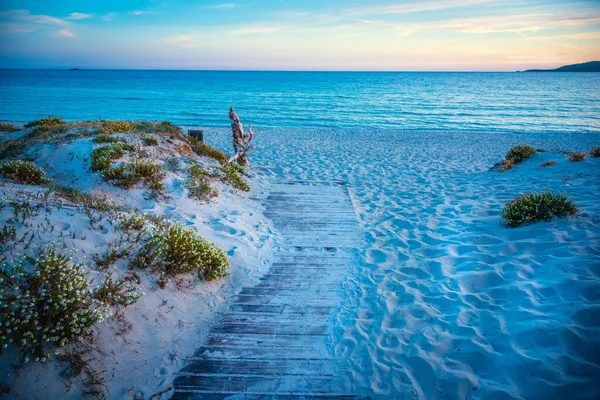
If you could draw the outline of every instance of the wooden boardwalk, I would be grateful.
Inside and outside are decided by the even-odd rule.
[[[356,398],[344,389],[338,376],[337,366],[331,350],[331,322],[340,301],[341,284],[353,257],[350,250],[356,247],[361,237],[352,205],[345,186],[334,182],[290,182],[286,184],[275,185],[266,202],[266,214],[283,237],[284,247],[277,253],[269,271],[256,286],[243,288],[219,317],[218,322],[210,332],[204,347],[200,348],[175,380],[173,399],[220,399],[225,398],[246,399],[281,398],[332,399]]]

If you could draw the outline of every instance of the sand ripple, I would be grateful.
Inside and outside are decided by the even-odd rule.
[[[509,173],[486,172],[514,143],[527,142],[548,149],[589,149],[594,143],[594,137],[575,135],[544,135],[390,132],[288,132],[264,132],[257,162],[277,168],[286,178],[346,180],[364,233],[364,245],[356,250],[357,264],[344,284],[345,297],[333,334],[334,353],[343,361],[340,369],[346,373],[349,389],[381,398],[585,399],[600,398],[600,170],[600,158],[572,165],[559,153],[541,153]],[[510,230],[499,226],[502,205],[523,191],[550,188],[571,194],[583,210],[581,216]],[[555,167],[541,168],[539,163],[551,158],[560,161]],[[290,133],[299,137],[292,150],[286,138]]]

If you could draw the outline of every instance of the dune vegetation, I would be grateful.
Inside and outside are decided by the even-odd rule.
[[[541,221],[551,221],[556,217],[562,217],[577,214],[579,210],[572,199],[566,195],[561,193],[556,194],[549,191],[542,191],[533,193],[527,192],[519,196],[505,205],[502,211],[501,216],[506,226],[513,228]]]

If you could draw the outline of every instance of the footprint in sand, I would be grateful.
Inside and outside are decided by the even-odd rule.
[[[57,223],[56,222],[55,228],[59,230],[64,231],[70,229],[71,225],[70,224],[66,222],[61,221]]]

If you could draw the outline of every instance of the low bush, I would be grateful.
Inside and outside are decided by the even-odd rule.
[[[25,128],[33,128],[29,134],[30,137],[45,135],[53,135],[65,133],[69,130],[69,125],[65,121],[60,118],[56,116],[50,116],[46,117],[36,120],[30,122],[25,125]]]
[[[102,321],[107,310],[105,302],[97,299],[98,289],[93,288],[88,280],[83,264],[69,261],[73,255],[50,244],[31,261],[34,272],[27,272],[23,260],[17,262],[13,265],[5,265],[0,271],[1,276],[0,285],[0,338],[5,348],[9,342],[21,347],[24,362],[28,362],[28,355],[33,355],[36,361],[45,361],[51,354],[46,350],[49,345],[63,346],[71,342],[80,340],[91,333],[91,327],[96,323]]]
[[[213,280],[226,275],[229,270],[229,261],[224,250],[209,242],[197,234],[190,228],[186,228],[179,224],[173,224],[157,228],[140,251],[134,263],[138,268],[149,268],[160,271],[160,283],[163,288],[170,277],[191,272],[197,272],[200,279]]]
[[[193,164],[190,168],[190,178],[186,186],[189,191],[189,196],[202,201],[209,201],[218,196],[219,192],[218,190],[210,185],[211,179],[215,177],[215,176],[197,164]]]
[[[87,209],[94,209],[104,213],[114,211],[119,207],[105,197],[89,193],[85,193],[78,189],[64,185],[59,184],[55,182],[50,182],[49,186],[49,190],[61,198],[66,200],[76,205],[80,205]]]
[[[586,153],[584,152],[572,152],[567,154],[570,162],[579,162],[584,160],[586,155]]]
[[[145,293],[141,292],[134,286],[130,285],[124,280],[113,280],[111,271],[105,277],[103,281],[94,292],[94,299],[100,302],[101,304],[111,306],[125,306],[133,304]]]
[[[500,169],[500,172],[504,172],[510,169],[519,164],[524,160],[530,157],[536,153],[536,149],[531,146],[527,145],[518,145],[513,147],[506,153],[505,158]]]
[[[96,148],[92,153],[91,158],[91,168],[93,172],[102,172],[108,170],[111,166],[113,161],[123,157],[125,150],[131,150],[131,146],[121,143],[114,144]]]
[[[53,115],[48,116],[37,120],[34,120],[26,124],[25,123],[25,128],[48,127],[53,127],[59,125],[65,125],[66,123],[64,120],[57,116]]]
[[[158,142],[156,138],[152,137],[143,137],[142,139],[145,145],[150,146],[154,146],[158,145]]]
[[[125,142],[125,139],[112,135],[101,134],[95,137],[94,136],[93,142],[98,144],[113,143]]]
[[[110,121],[112,120],[102,120],[95,123],[95,127],[103,134],[108,135],[115,133],[132,132],[133,130],[132,123],[127,121],[119,120]]]
[[[14,226],[10,225],[4,225],[2,229],[1,231],[0,229],[0,245],[4,245],[6,243],[11,240],[15,240],[16,238],[16,229]]]
[[[240,175],[244,174],[243,169],[237,165],[230,163],[231,164],[226,164],[220,167],[220,170],[223,174],[222,178],[223,182],[231,184],[235,188],[246,192],[250,191],[250,188]]]
[[[10,133],[20,130],[14,124],[6,122],[0,122],[0,132],[9,133]]]
[[[227,164],[229,157],[225,153],[220,150],[211,147],[207,145],[201,141],[193,137],[186,137],[186,141],[197,155],[204,157],[212,158],[213,159],[224,165]]]
[[[549,160],[551,161],[547,161],[540,164],[540,166],[545,167],[556,165],[557,161],[553,160]]]
[[[600,157],[600,147],[595,147],[590,151],[590,155],[592,158],[596,158]]]
[[[135,158],[118,166],[108,169],[103,174],[104,179],[108,181],[114,181],[115,185],[128,189],[142,181],[152,189],[158,191],[163,191],[164,187],[162,183],[162,179],[164,175],[159,164],[146,159],[135,159]]]
[[[182,137],[182,129],[179,127],[169,122],[155,122],[141,121],[139,122],[133,122],[132,127],[135,132],[142,133],[154,133],[168,136],[173,137]]]
[[[18,156],[20,154],[26,150],[28,146],[27,140],[18,140],[10,139],[3,141],[0,145],[0,159],[4,159]]]
[[[7,161],[0,164],[0,174],[13,181],[23,184],[30,184],[41,185],[49,182],[49,179],[43,169],[39,167],[34,163],[29,161],[15,160]]]
[[[148,218],[146,214],[141,214],[133,213],[129,214],[125,213],[120,213],[117,218],[119,225],[125,232],[134,231],[144,231],[148,222]]]
[[[512,228],[540,221],[550,221],[555,217],[562,217],[575,214],[579,211],[573,201],[566,194],[557,194],[547,191],[532,193],[528,192],[519,196],[505,205],[500,216],[503,218],[505,225]]]

